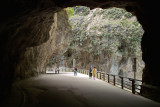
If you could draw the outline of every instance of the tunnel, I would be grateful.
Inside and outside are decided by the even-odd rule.
[[[145,66],[142,80],[143,82],[143,86],[141,90],[142,96],[158,101],[160,101],[160,83],[158,61],[159,61],[158,40],[159,31],[157,26],[158,14],[158,9],[153,1],[136,0],[64,0],[37,0],[33,1],[23,0],[3,0],[0,4],[0,38],[0,51],[1,49],[0,56],[1,59],[0,64],[0,79],[1,87],[0,94],[1,92],[1,97],[6,96],[11,88],[13,82],[17,81],[34,76],[44,72],[44,66],[45,64],[51,56],[56,56],[60,55],[64,52],[69,45],[70,38],[72,38],[71,33],[71,29],[66,22],[67,19],[66,12],[62,10],[67,7],[78,6],[87,6],[93,9],[99,7],[105,9],[113,7],[123,8],[135,15],[145,31],[142,40],[141,44],[142,48],[142,55]]]

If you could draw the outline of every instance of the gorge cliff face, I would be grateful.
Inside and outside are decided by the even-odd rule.
[[[24,78],[36,75],[39,73],[45,72],[45,68],[49,62],[49,58],[51,57],[55,57],[61,55],[67,50],[70,43],[70,41],[72,37],[71,28],[69,25],[68,20],[68,16],[65,10],[63,10],[59,12],[53,14],[53,18],[54,22],[52,23],[51,28],[49,31],[49,39],[44,43],[40,45],[32,47],[26,48],[26,50],[24,54],[24,59],[18,63],[16,70],[17,71],[16,76],[19,77]],[[39,27],[41,26],[36,26]],[[46,28],[41,28],[44,29]]]
[[[91,65],[92,66],[95,66],[100,70],[110,73],[118,75],[121,69],[122,72],[123,70],[123,76],[133,78],[133,72],[134,58],[136,58],[136,63],[137,79],[142,79],[142,74],[144,66],[144,62],[142,60],[142,55],[141,48],[140,44],[142,36],[144,32],[142,28],[138,22],[137,23],[136,17],[122,9],[116,8],[112,8],[107,10],[98,8],[91,10],[89,8],[85,7],[72,7],[75,11],[75,15],[70,18],[70,23],[72,23],[72,28],[74,36],[74,38],[70,47],[68,51],[68,54],[72,54],[68,57],[66,52],[66,56],[68,60],[66,63],[68,66],[72,67],[72,63],[73,59],[76,59],[76,63],[78,68],[89,69]],[[79,11],[78,13],[76,12]]]

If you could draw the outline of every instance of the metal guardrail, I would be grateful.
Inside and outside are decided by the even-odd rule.
[[[140,92],[142,85],[142,80],[135,79],[122,76],[118,75],[111,74],[99,71],[98,70],[96,77],[97,78],[107,82],[115,86],[121,87],[122,89],[127,90],[133,93],[133,94],[137,94],[141,95],[141,90]],[[82,69],[78,69],[78,72],[84,74],[89,75],[89,70]]]

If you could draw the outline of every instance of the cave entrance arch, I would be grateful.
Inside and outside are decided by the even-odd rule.
[[[43,16],[51,16],[52,18],[53,13],[58,11],[63,8],[76,6],[77,5],[82,5],[87,6],[91,8],[101,7],[102,8],[116,7],[120,8],[124,8],[128,11],[136,15],[138,20],[142,25],[145,32],[141,42],[143,55],[143,59],[145,63],[145,67],[143,77],[143,86],[142,95],[156,100],[160,101],[160,87],[159,89],[160,83],[159,73],[157,70],[159,69],[157,61],[159,54],[156,49],[158,49],[159,43],[155,35],[159,34],[159,29],[154,26],[158,23],[155,20],[159,18],[155,12],[159,13],[157,9],[156,9],[155,2],[139,0],[140,1],[120,0],[117,1],[113,0],[87,0],[83,1],[79,0],[65,0],[67,1],[59,0],[48,0],[43,2],[41,1],[31,1],[26,0],[22,1],[18,1],[14,2],[4,1],[0,4],[1,16],[1,22],[2,22],[0,27],[2,28],[0,33],[2,38],[1,43],[0,49],[1,49],[3,53],[0,53],[2,60],[0,63],[1,69],[1,81],[6,81],[10,84],[15,72],[20,71],[19,65],[19,61],[23,59],[24,51],[29,47],[36,46],[46,42],[49,36],[47,34],[45,39],[43,40],[41,35],[34,35],[33,27],[27,26],[30,24],[34,26],[36,25],[31,22],[38,21],[34,15],[40,15],[44,12]],[[47,21],[44,17],[42,17],[39,23],[40,25],[44,20]],[[45,28],[43,32],[48,32]],[[34,38],[34,40],[30,41],[30,38]],[[5,86],[5,82],[1,84]],[[11,14],[5,14],[9,12]],[[39,32],[38,28],[36,32]],[[42,34],[41,30],[39,34]],[[150,10],[155,10],[155,11]]]

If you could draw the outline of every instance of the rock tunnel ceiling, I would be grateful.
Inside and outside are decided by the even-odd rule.
[[[89,6],[87,7],[94,8],[99,7],[104,8],[115,7],[124,8],[129,11],[136,15],[138,20],[142,25],[145,32],[142,41],[141,46],[142,44],[143,59],[145,62],[146,68],[145,66],[143,77],[143,85],[145,86],[142,91],[142,95],[147,96],[145,97],[150,97],[154,96],[153,99],[160,99],[158,95],[160,94],[159,88],[160,84],[160,80],[158,77],[157,66],[157,62],[153,62],[158,58],[158,53],[152,48],[158,46],[155,41],[158,41],[152,35],[156,33],[154,29],[154,24],[152,19],[156,19],[156,15],[154,18],[153,12],[149,11],[150,9],[152,10],[154,6],[150,2],[142,0],[97,0],[48,0],[33,1],[23,0],[16,0],[18,1],[10,0],[7,1],[3,0],[0,5],[0,10],[1,14],[0,19],[1,24],[0,27],[0,47],[1,51],[0,56],[2,58],[0,64],[1,71],[0,80],[4,88],[1,89],[1,92],[4,92],[4,90],[9,89],[14,79],[20,79],[28,77],[35,75],[38,70],[42,71],[43,66],[42,65],[47,62],[42,60],[49,58],[51,54],[47,54],[42,52],[49,52],[51,51],[46,49],[53,43],[54,49],[52,50],[55,55],[58,53],[62,53],[68,44],[67,43],[67,39],[69,42],[70,34],[70,27],[65,27],[68,23],[65,22],[65,12],[57,12],[64,8],[70,6],[70,7],[80,5]],[[61,41],[66,40],[66,43],[60,42],[59,41],[60,45],[56,43],[57,38]],[[25,72],[29,74],[26,74],[22,71],[27,69],[32,72]],[[153,89],[149,86],[154,86],[155,88]],[[41,58],[42,54],[46,57]],[[148,90],[154,90],[152,93]],[[33,64],[29,64],[30,61]]]

